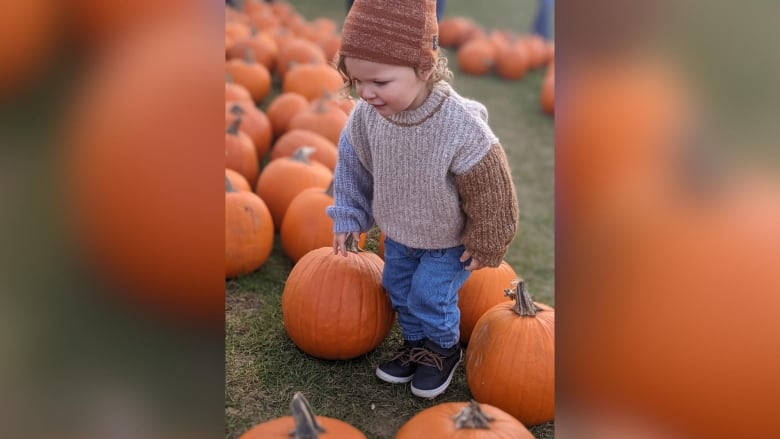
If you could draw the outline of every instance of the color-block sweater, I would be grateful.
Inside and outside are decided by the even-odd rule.
[[[391,239],[412,248],[425,249],[449,248],[462,244],[483,264],[496,267],[500,264],[517,229],[518,207],[516,195],[505,153],[497,138],[487,124],[487,110],[481,103],[459,96],[446,82],[439,82],[422,105],[416,109],[397,113],[386,118],[377,113],[372,106],[361,100],[353,110],[339,141],[338,160],[334,176],[334,205],[327,208],[327,213],[334,219],[334,232],[368,231],[374,223]]]

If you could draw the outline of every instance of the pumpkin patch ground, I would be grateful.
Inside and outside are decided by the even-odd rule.
[[[295,262],[285,254],[280,232],[276,229],[271,254],[258,270],[226,281],[225,372],[225,438],[238,438],[254,426],[289,414],[291,401],[295,392],[302,392],[318,416],[338,419],[355,427],[369,438],[394,438],[403,425],[423,410],[448,402],[464,403],[473,398],[466,379],[465,362],[459,365],[448,391],[430,401],[413,396],[408,385],[392,385],[381,382],[375,376],[376,365],[394,352],[401,339],[397,323],[393,323],[390,333],[375,349],[350,360],[325,360],[307,354],[296,346],[285,327],[282,309],[283,292]],[[453,85],[460,94],[480,101],[488,108],[490,126],[505,147],[517,192],[520,209],[519,230],[504,260],[526,282],[535,302],[554,307],[553,259],[553,163],[553,117],[540,108],[540,94],[547,67],[529,69],[517,80],[503,79],[495,73],[479,76],[469,75],[459,69],[455,47],[445,47],[444,52],[455,76]],[[280,22],[311,39],[320,39],[325,47],[333,42],[329,19],[340,29],[345,15],[345,2],[337,0],[293,0],[288,3],[276,2],[276,18],[263,14],[260,0],[243,2],[257,10],[251,15],[256,22]],[[472,35],[489,34],[493,30],[508,29],[522,36],[530,29],[537,2],[530,0],[494,0],[488,6],[464,0],[448,0],[444,17],[468,17],[479,29],[470,31]],[[278,65],[272,69],[272,87],[268,96],[255,104],[264,112],[283,89]],[[554,421],[527,426],[535,438],[554,438]],[[379,230],[374,229],[366,239],[365,251],[379,252]],[[272,159],[273,145],[270,152],[260,160],[260,173]],[[274,137],[279,139],[277,116],[291,116],[275,114],[271,120]],[[320,341],[324,344],[341,345],[341,340]],[[275,35],[278,44],[290,35]],[[249,182],[254,191],[258,179]],[[236,30],[237,24],[226,27]]]

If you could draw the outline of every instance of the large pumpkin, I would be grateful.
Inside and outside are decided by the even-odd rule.
[[[481,316],[495,305],[509,300],[504,293],[507,288],[511,288],[517,276],[514,270],[505,260],[497,267],[488,267],[472,272],[459,291],[458,306],[461,314],[460,321],[460,342],[468,343],[475,325]]]
[[[410,419],[397,433],[396,439],[442,438],[463,439],[533,439],[531,432],[519,421],[499,408],[486,404],[479,404],[473,400],[468,403],[462,402],[449,402],[436,405],[422,411]]]
[[[274,419],[257,425],[241,435],[239,439],[295,439],[299,438],[316,439],[320,438],[325,439],[363,439],[367,437],[354,427],[344,421],[324,416],[316,416],[307,400],[300,392],[295,392],[290,407],[292,415]]]
[[[532,301],[523,282],[519,282],[515,291],[505,290],[515,301],[496,305],[485,313],[477,322],[466,352],[466,376],[468,385],[475,399],[484,403],[494,405],[515,417],[526,425],[535,425],[554,419],[554,310],[550,307],[536,304]]]
[[[262,266],[268,258],[273,247],[274,233],[272,219],[264,201],[252,192],[235,190],[226,176],[225,215],[225,278],[230,278],[250,273]]]
[[[355,358],[376,348],[387,336],[392,326],[395,315],[388,297],[381,283],[384,262],[375,253],[358,251],[356,244],[349,238],[348,245],[351,249],[347,256],[335,255],[331,246],[319,248],[308,253],[295,264],[288,278],[282,294],[282,313],[285,330],[294,343],[303,351],[314,357],[331,360]]]

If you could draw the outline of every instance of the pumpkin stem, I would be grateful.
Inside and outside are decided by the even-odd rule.
[[[490,422],[496,419],[482,412],[480,405],[475,400],[471,399],[468,403],[459,413],[454,416],[455,424],[456,429],[490,429]]]
[[[317,439],[320,433],[327,431],[317,422],[316,417],[309,403],[301,392],[296,392],[291,402],[290,407],[295,424],[295,428],[289,435],[295,439]]]
[[[232,114],[239,116],[244,115],[245,111],[239,104],[235,103],[230,107],[229,112]]]
[[[249,47],[245,50],[245,54],[244,61],[248,64],[253,64],[255,63],[255,59],[254,54],[251,48]]]
[[[230,181],[228,177],[226,176],[225,178],[225,182],[226,192],[236,192],[235,188],[233,186]]]
[[[362,251],[359,247],[358,243],[355,239],[353,234],[349,233],[346,238],[345,243],[346,250],[353,253],[358,253]]]
[[[225,133],[235,136],[237,136],[239,132],[239,128],[242,120],[240,115],[238,115],[234,121],[230,124]]]
[[[521,316],[535,316],[537,312],[544,310],[537,306],[533,301],[526,287],[525,281],[520,281],[518,281],[514,291],[507,289],[504,290],[504,295],[515,300],[514,312]]]
[[[315,152],[315,148],[310,146],[301,146],[296,150],[291,157],[292,160],[299,161],[305,163],[309,163],[311,155]]]

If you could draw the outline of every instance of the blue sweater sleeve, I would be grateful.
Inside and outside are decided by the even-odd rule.
[[[334,205],[327,207],[327,213],[334,221],[334,233],[356,232],[368,231],[373,225],[374,221],[371,209],[373,194],[373,178],[371,174],[361,163],[355,150],[347,138],[343,131],[339,139],[338,152],[338,160],[334,175]]]

